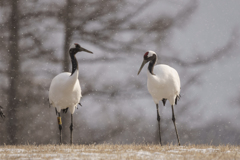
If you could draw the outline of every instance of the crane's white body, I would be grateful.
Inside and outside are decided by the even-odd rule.
[[[71,114],[70,136],[70,144],[74,143],[73,142],[73,128],[74,130],[73,123],[73,114],[79,103],[80,105],[80,100],[82,96],[81,94],[81,90],[80,83],[78,79],[78,63],[76,58],[75,55],[79,52],[86,51],[84,52],[92,53],[94,53],[82,47],[79,44],[75,43],[70,47],[69,51],[69,55],[71,59],[72,68],[72,72],[71,73],[67,72],[61,73],[54,77],[50,85],[49,94],[49,100],[50,106],[55,107],[56,111],[59,128],[60,134],[60,145],[62,142],[62,127],[61,114],[61,110],[66,113],[69,110]]]
[[[161,64],[154,66],[153,73],[156,75],[152,75],[148,70],[147,76],[148,76],[147,84],[148,90],[152,97],[156,105],[157,104],[163,99],[165,99],[169,100],[170,104],[173,105],[175,104],[175,100],[178,95],[179,97],[180,91],[180,79],[178,74],[176,70],[173,68],[167,65]]]
[[[78,71],[77,69],[71,77],[71,72],[67,72],[61,73],[54,77],[51,83],[49,91],[49,101],[52,107],[55,107],[59,113],[62,109],[70,108],[69,109],[70,113],[73,114],[82,96],[81,94],[81,90],[80,83],[78,79]]]

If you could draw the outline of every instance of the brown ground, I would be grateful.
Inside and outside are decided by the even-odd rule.
[[[71,146],[67,145],[43,145],[37,146],[33,145],[5,146],[0,146],[0,159],[134,159],[132,160],[139,159],[181,159],[179,160],[188,159],[204,159],[202,160],[211,159],[217,159],[215,160],[224,159],[240,159],[240,146],[233,146],[229,145],[225,146],[216,146],[202,145],[194,146],[196,145],[187,146],[183,146],[167,145],[163,146],[155,145],[123,145],[103,144],[98,145],[75,145]]]

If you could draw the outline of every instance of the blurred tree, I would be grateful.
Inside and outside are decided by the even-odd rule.
[[[8,49],[10,56],[9,56],[8,77],[9,81],[8,98],[8,106],[7,108],[8,112],[7,116],[10,117],[8,120],[7,128],[9,137],[8,138],[8,143],[11,144],[17,144],[17,140],[16,136],[17,130],[17,111],[19,107],[18,103],[19,83],[21,61],[19,57],[19,29],[20,31],[19,24],[19,14],[18,1],[12,0],[10,1],[11,11],[11,12],[9,20],[9,42]]]
[[[70,44],[72,40],[72,36],[74,31],[74,29],[72,25],[73,13],[74,10],[73,9],[75,5],[73,0],[66,0],[65,9],[63,11],[63,18],[62,18],[64,26],[64,39],[63,56],[64,54],[63,62],[62,66],[64,71],[68,72],[70,71],[69,55],[68,49],[69,51]]]
[[[74,31],[74,29],[72,25],[73,14],[74,10],[73,9],[76,4],[75,4],[73,0],[66,0],[66,2],[63,11],[63,15],[60,17],[60,21],[62,21],[64,26],[64,38],[63,53],[62,70],[66,72],[72,72],[70,71],[69,53],[69,48],[72,40],[72,36]],[[62,115],[63,127],[63,143],[67,143],[70,136],[70,132],[68,128],[69,125],[66,124],[70,124],[70,116],[65,114],[66,115]]]
[[[18,144],[22,142],[22,135],[28,130],[30,125],[23,125],[35,119],[36,115],[31,115],[32,111],[30,106],[42,103],[38,97],[42,95],[45,89],[41,87],[43,84],[35,84],[33,76],[37,76],[29,65],[29,60],[35,66],[32,62],[36,61],[40,62],[40,58],[45,61],[43,57],[48,57],[52,50],[43,48],[44,35],[35,27],[37,21],[43,19],[43,14],[42,10],[35,11],[34,8],[35,2],[18,1],[10,0],[12,1],[0,0],[1,10],[4,15],[0,22],[1,32],[0,31],[1,37],[0,46],[3,53],[0,58],[1,62],[0,70],[2,74],[1,78],[3,83],[1,83],[2,96],[2,102],[7,104],[6,111],[7,109],[7,117],[11,117],[6,120],[6,128],[4,136],[0,138],[4,138],[3,142],[10,144]],[[52,16],[47,11],[44,15]],[[37,94],[33,94],[37,90],[38,90]],[[4,83],[7,79],[8,84]]]

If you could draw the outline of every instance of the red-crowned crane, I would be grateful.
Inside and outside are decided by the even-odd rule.
[[[70,136],[70,144],[72,144],[73,140],[73,114],[78,104],[80,104],[80,100],[82,96],[81,94],[81,90],[80,83],[78,79],[78,64],[77,60],[75,56],[78,52],[84,51],[89,53],[93,53],[92,52],[86,49],[82,48],[79,44],[75,43],[70,47],[69,51],[69,55],[71,59],[72,67],[72,72],[64,72],[59,74],[53,78],[51,84],[50,83],[49,96],[49,100],[50,106],[55,107],[58,118],[57,116],[59,126],[60,134],[60,145],[62,142],[62,122],[60,114],[62,110],[65,113],[69,110],[71,114]]]
[[[159,101],[162,101],[164,106],[167,100],[170,102],[172,109],[172,120],[174,125],[177,138],[179,147],[180,143],[176,125],[175,120],[176,122],[174,111],[174,105],[177,104],[177,101],[180,97],[180,79],[177,71],[173,68],[167,65],[162,64],[156,65],[155,65],[157,61],[157,56],[155,52],[153,51],[149,51],[144,54],[144,55],[142,64],[138,72],[138,74],[139,74],[143,67],[149,61],[147,76],[148,77],[147,82],[147,86],[148,90],[152,97],[156,105],[157,113],[157,117],[159,132],[159,136],[160,144],[162,145],[161,139],[160,122],[160,118],[158,106]]]

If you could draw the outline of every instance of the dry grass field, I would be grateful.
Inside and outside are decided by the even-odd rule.
[[[215,160],[224,159],[240,159],[240,147],[227,145],[228,146],[216,146],[202,145],[194,146],[196,145],[187,146],[183,146],[167,145],[163,146],[155,145],[121,145],[103,144],[98,145],[75,145],[71,146],[67,145],[40,145],[38,146],[34,145],[4,146],[0,146],[0,159],[20,159],[24,160],[39,159],[93,159],[101,160],[108,159],[129,159],[133,160],[138,159],[155,159],[153,160],[162,159],[177,159],[181,160],[188,159],[217,159]]]

